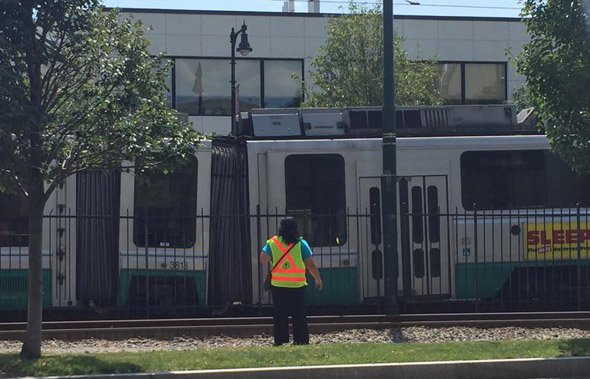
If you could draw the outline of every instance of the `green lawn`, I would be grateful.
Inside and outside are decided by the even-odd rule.
[[[590,339],[572,340],[523,341],[481,342],[460,342],[437,344],[352,344],[270,347],[205,349],[180,351],[163,351],[143,353],[116,353],[89,355],[48,355],[36,362],[21,362],[17,354],[0,354],[0,376],[35,376],[150,372],[178,370],[277,366],[349,364],[455,360],[586,356],[590,355]]]

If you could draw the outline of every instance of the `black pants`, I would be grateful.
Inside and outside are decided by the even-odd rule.
[[[272,286],[271,289],[273,298],[274,310],[274,345],[280,345],[289,342],[289,315],[292,315],[293,325],[293,340],[295,344],[309,344],[309,334],[306,316],[305,287],[297,288],[285,288]]]

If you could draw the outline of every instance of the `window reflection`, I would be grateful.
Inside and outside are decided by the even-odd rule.
[[[446,63],[440,65],[440,91],[441,95],[447,104],[461,104],[462,99],[461,88],[461,64],[455,63]]]
[[[238,100],[237,109],[243,111],[247,111],[254,108],[261,108],[261,102],[260,98],[261,94],[260,65],[260,61],[256,60],[238,60],[236,63],[236,76],[237,94],[236,96]]]
[[[478,209],[489,209],[493,210],[517,208],[536,207],[559,208],[563,207],[588,206],[590,202],[590,176],[578,176],[557,156],[547,150],[515,150],[513,151],[469,151],[462,154],[460,159],[461,163],[462,202],[465,209],[472,210],[473,204],[477,204]]]
[[[230,107],[230,73],[229,60],[217,59],[176,59],[176,107],[178,111],[194,115],[228,115]]]
[[[172,97],[172,69],[171,67],[168,71],[168,75],[167,75],[165,83],[167,90],[165,91],[165,95],[169,106],[173,106]]]
[[[291,61],[269,60],[264,62],[264,73],[265,107],[273,108],[290,107],[297,107],[301,104],[302,98],[301,84],[302,68],[302,61]]]
[[[298,107],[302,101],[301,80],[303,64],[302,60],[280,60],[236,59],[236,83],[237,107],[242,111],[263,107]],[[192,115],[225,116],[231,114],[231,89],[230,84],[231,74],[230,59],[194,59],[176,58],[175,63],[175,104],[178,111]],[[262,88],[261,67],[264,67],[264,92]],[[263,92],[265,100],[263,104]]]
[[[507,100],[506,93],[507,84],[505,63],[442,63],[439,67],[440,71],[439,84],[439,89],[442,97],[447,104],[487,104],[502,103]]]
[[[506,88],[506,66],[502,64],[465,64],[465,95],[466,103],[497,103],[506,100],[505,92]]]
[[[195,157],[186,166],[178,168],[171,174],[154,173],[135,176],[134,202],[134,242],[137,246],[145,247],[147,242],[147,247],[169,247],[188,248],[194,245],[196,236],[196,209],[197,187],[197,161]]]
[[[287,213],[297,218],[304,237],[314,246],[340,246],[344,244],[347,238],[345,212],[346,214],[344,158],[340,155],[334,154],[314,154],[310,155],[289,155],[285,161],[285,177]]]
[[[176,107],[178,111],[194,115],[215,115],[224,116],[230,114],[231,100],[231,89],[230,85],[231,73],[230,60],[224,59],[176,59]],[[236,95],[238,99],[237,107],[243,111],[261,107],[261,97],[260,60],[236,60]]]

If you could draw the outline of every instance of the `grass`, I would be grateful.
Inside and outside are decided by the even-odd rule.
[[[346,344],[272,347],[226,348],[177,351],[162,351],[138,353],[108,353],[92,355],[47,355],[37,361],[21,361],[17,354],[0,354],[0,377],[123,373],[154,372],[182,370],[255,367],[272,367],[298,365],[322,365],[345,364],[381,363],[429,361],[565,357],[590,355],[590,339],[571,340],[520,341],[482,342],[459,342],[435,344]]]

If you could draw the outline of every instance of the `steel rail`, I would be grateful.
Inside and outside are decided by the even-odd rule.
[[[241,337],[272,333],[272,317],[243,317],[239,318],[151,319],[130,320],[50,321],[43,323],[43,338],[74,340],[91,338],[122,339],[137,337],[148,338],[163,338],[167,339],[180,336],[205,337],[218,335]],[[405,327],[471,327],[484,328],[507,327],[560,327],[590,329],[590,312],[529,312],[525,313],[496,313],[476,314],[472,313],[456,314],[422,314],[389,316],[381,315],[315,316],[308,317],[311,333],[319,333],[363,328],[376,329],[389,329]],[[0,340],[21,339],[25,332],[26,324],[21,322],[0,323]]]

